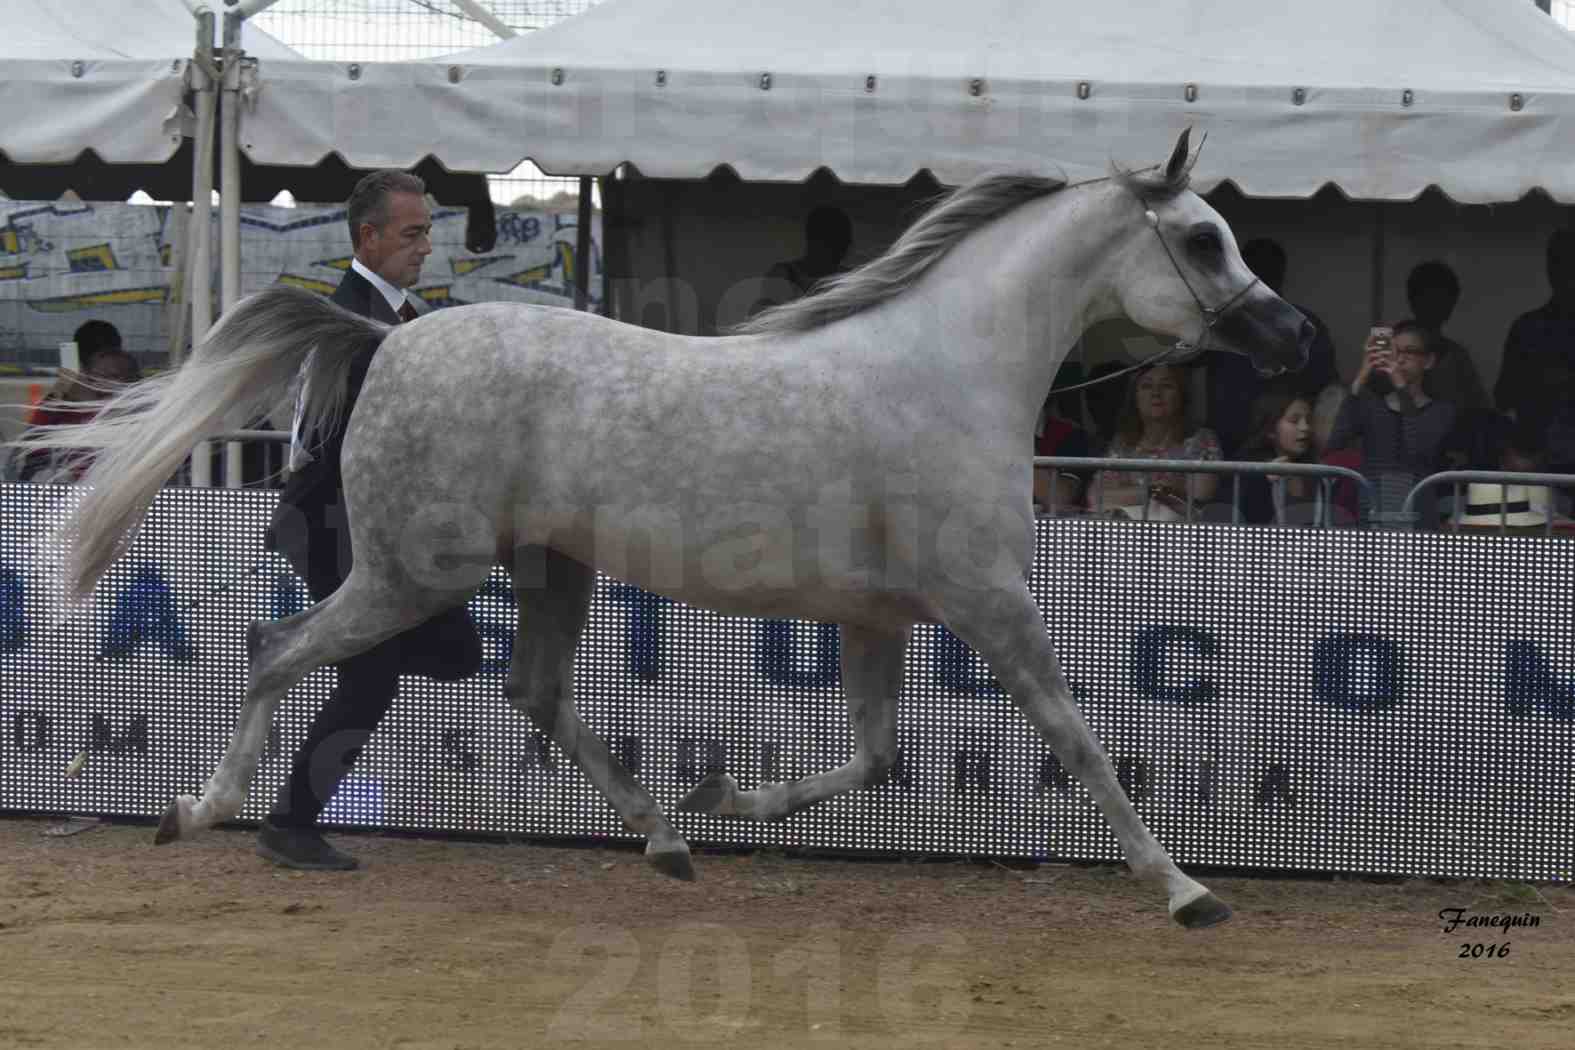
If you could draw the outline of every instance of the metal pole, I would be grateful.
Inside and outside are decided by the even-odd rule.
[[[591,235],[593,178],[583,175],[579,180],[579,193],[574,274],[574,298],[576,310],[587,310],[589,278],[592,260]]]
[[[1384,289],[1386,262],[1386,252],[1385,205],[1377,202],[1374,211],[1374,230],[1372,248],[1371,322],[1377,323],[1385,320],[1384,306],[1385,302]]]
[[[211,256],[214,130],[218,92],[212,74],[215,70],[213,47],[215,16],[210,10],[197,16],[196,48],[192,71],[196,106],[196,132],[193,151],[192,215],[189,227],[188,275],[186,289],[191,315],[191,346],[201,345],[212,325],[212,265]],[[191,459],[193,485],[206,487],[212,484],[210,446],[204,442],[194,449]]]
[[[223,94],[221,110],[222,128],[220,147],[221,209],[221,310],[227,314],[241,298],[240,231],[239,214],[242,196],[240,170],[239,126],[240,120],[241,36],[244,14],[237,10],[225,14],[223,44]],[[225,447],[225,487],[240,487],[242,480],[242,447],[237,443],[227,443]]]
[[[196,123],[193,154],[192,212],[188,230],[187,275],[186,286],[191,312],[191,345],[199,345],[212,324],[211,252],[214,130],[217,89],[212,74],[215,70],[212,42],[215,16],[209,11],[198,18],[196,55],[192,68],[192,79],[195,95]]]
[[[517,35],[516,31],[501,21],[489,10],[473,0],[453,0],[455,6],[459,8],[462,12],[481,24],[500,38],[508,39]]]
[[[626,311],[619,308],[619,301],[627,298],[629,291],[627,287],[629,230],[626,221],[625,192],[627,188],[617,169],[601,180],[603,285],[603,315],[621,319]]]
[[[240,80],[241,68],[239,40],[242,20],[235,12],[225,15],[223,58],[223,97],[220,112],[222,125],[220,141],[221,247],[221,311],[229,311],[240,298],[239,213],[241,194],[239,152]]]
[[[228,4],[233,4],[233,13],[243,20],[253,17],[274,4],[278,0],[241,0],[237,3],[233,0],[224,0]]]

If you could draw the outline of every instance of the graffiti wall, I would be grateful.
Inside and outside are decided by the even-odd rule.
[[[176,207],[114,203],[0,201],[0,368],[56,364],[59,346],[87,319],[107,319],[120,329],[128,347],[151,366],[164,362],[174,340],[182,338],[181,246],[186,218]],[[466,211],[441,207],[434,212],[433,250],[415,290],[434,306],[498,300],[568,305],[572,300],[576,265],[576,212],[498,210],[498,239],[492,251],[478,255],[465,248]],[[329,294],[350,264],[351,253],[343,206],[247,206],[241,214],[242,291],[249,294],[279,279]],[[602,281],[600,215],[593,218],[590,282],[592,306],[600,304]],[[215,296],[220,288],[216,216],[211,254]]]

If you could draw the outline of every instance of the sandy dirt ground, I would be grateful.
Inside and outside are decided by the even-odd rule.
[[[1575,888],[1504,883],[1213,877],[1206,881],[1238,910],[1228,925],[1188,932],[1168,922],[1160,898],[1115,866],[1006,867],[984,862],[853,861],[698,851],[695,884],[662,879],[630,849],[565,849],[526,844],[341,835],[336,840],[364,862],[351,874],[291,874],[265,865],[245,831],[216,831],[197,841],[154,849],[149,826],[108,824],[72,837],[45,837],[50,821],[0,819],[0,1047],[386,1048],[669,1047],[936,1047],[1303,1048],[1556,1048],[1575,1046]],[[1443,930],[1439,912],[1449,907],[1477,915],[1537,915],[1539,927]],[[1509,943],[1509,954],[1461,958],[1462,945]]]

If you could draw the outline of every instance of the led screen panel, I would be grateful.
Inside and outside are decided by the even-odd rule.
[[[1083,710],[1144,817],[1181,863],[1257,868],[1472,877],[1572,878],[1575,858],[1575,544],[1560,539],[1364,533],[1067,520],[1041,521],[1031,583]],[[0,810],[156,816],[175,793],[197,792],[220,756],[241,698],[245,623],[297,612],[305,595],[287,566],[260,547],[273,493],[166,489],[132,552],[113,569],[85,617],[55,627],[35,543],[70,490],[4,485],[0,501]],[[829,625],[720,617],[602,578],[577,663],[576,699],[582,714],[668,809],[711,768],[725,768],[747,786],[833,768],[852,751],[839,685],[837,630]],[[901,763],[887,781],[770,825],[678,813],[674,822],[694,842],[1048,858],[1115,859],[1117,845],[1083,790],[1068,778],[973,653],[938,625],[916,630],[900,706]],[[501,569],[472,601],[488,656],[478,677],[450,685],[412,679],[324,818],[333,823],[411,830],[628,838],[609,806],[501,694],[518,618]],[[273,802],[293,749],[333,683],[326,669],[295,688],[278,717],[244,816],[258,819]],[[89,761],[80,777],[62,775],[83,750]]]

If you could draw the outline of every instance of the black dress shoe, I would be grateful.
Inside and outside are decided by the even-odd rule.
[[[332,847],[315,828],[295,828],[281,827],[265,822],[258,832],[256,850],[259,855],[283,867],[304,870],[355,870],[359,865],[355,858]]]

